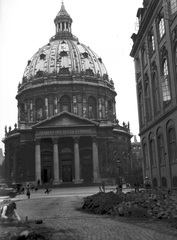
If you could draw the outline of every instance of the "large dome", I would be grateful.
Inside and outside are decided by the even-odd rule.
[[[54,20],[56,31],[54,36],[50,38],[49,42],[38,50],[28,62],[23,75],[22,83],[19,84],[16,98],[18,102],[19,125],[31,126],[36,122],[43,120],[63,111],[68,111],[86,118],[96,119],[100,121],[109,119],[109,121],[115,122],[116,118],[115,103],[115,98],[116,94],[113,81],[109,79],[107,71],[100,57],[92,50],[87,46],[79,42],[78,38],[73,35],[71,30],[72,20],[70,16],[66,11],[63,2],[61,8]]]
[[[24,72],[22,84],[30,83],[34,81],[40,77],[48,77],[49,81],[52,76],[68,75],[75,76],[88,76],[97,78],[99,81],[101,80],[109,82],[109,79],[107,71],[103,63],[101,58],[95,52],[85,45],[79,42],[78,38],[73,35],[71,30],[72,20],[70,16],[65,9],[63,2],[61,8],[54,21],[56,29],[56,34],[50,40],[50,42],[38,50],[28,62]],[[110,83],[112,83],[111,79]]]
[[[58,39],[53,41],[52,41],[44,46],[38,50],[38,52],[34,54],[32,58],[29,60],[24,72],[23,79],[24,83],[41,76],[46,76],[52,74],[59,75],[65,73],[77,75],[77,74],[82,75],[89,74],[87,75],[100,77],[104,80],[108,80],[108,76],[107,71],[103,63],[101,58],[92,50],[88,47],[74,39]]]

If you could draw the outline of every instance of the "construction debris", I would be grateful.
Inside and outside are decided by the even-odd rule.
[[[103,192],[84,198],[84,204],[82,208],[85,211],[97,214],[106,214],[123,216],[128,217],[146,217],[156,219],[170,219],[177,220],[177,197],[176,193],[168,189],[163,189],[158,188],[154,189],[146,190],[136,193],[134,191],[126,193],[119,192],[117,193],[110,192],[108,193],[103,193]]]

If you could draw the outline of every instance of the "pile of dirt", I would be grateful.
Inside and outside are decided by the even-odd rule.
[[[103,192],[99,192],[99,193],[89,196],[85,198],[84,199],[84,204],[81,209],[91,213],[100,214],[107,214],[112,207],[116,206],[123,201],[122,196],[116,194],[112,192],[105,193]]]
[[[123,216],[130,217],[146,217],[156,219],[170,219],[177,220],[177,199],[174,193],[168,189],[163,189],[155,188],[157,189],[146,190],[136,193],[134,191],[126,193],[125,194],[121,192],[115,193],[111,192],[107,193],[102,192],[85,198],[82,208],[85,211],[97,214],[106,214]]]
[[[16,240],[37,240],[35,239],[40,240],[48,240],[48,239],[44,237],[44,236],[39,233],[33,232],[34,233],[29,233],[28,236],[23,236],[25,235],[17,237]]]

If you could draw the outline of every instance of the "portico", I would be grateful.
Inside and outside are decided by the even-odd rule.
[[[63,114],[59,114],[50,120],[46,120],[35,126],[35,181],[39,180],[42,182],[48,182],[52,180],[53,184],[59,184],[67,182],[72,182],[76,184],[84,182],[91,181],[94,183],[99,182],[99,172],[98,149],[96,135],[96,126],[95,122],[82,119],[84,122],[84,126],[81,122],[81,118],[76,117],[69,113],[65,113]],[[69,128],[63,127],[62,122],[68,122]]]

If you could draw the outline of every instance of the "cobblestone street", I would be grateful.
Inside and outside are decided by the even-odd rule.
[[[122,217],[114,217],[102,215],[92,215],[78,210],[83,205],[83,197],[79,196],[58,197],[23,199],[17,202],[18,212],[24,223],[27,215],[29,222],[26,227],[8,226],[1,224],[0,227],[0,239],[6,240],[5,236],[9,233],[9,238],[14,235],[27,229],[41,232],[47,238],[51,240],[56,240],[60,239],[64,240],[68,239],[87,240],[155,240],[173,240],[177,239],[177,229],[167,227],[162,221],[154,222],[147,220],[142,221],[140,220],[133,221],[132,219],[126,219]],[[43,224],[37,224],[33,222],[38,219],[43,219]]]

